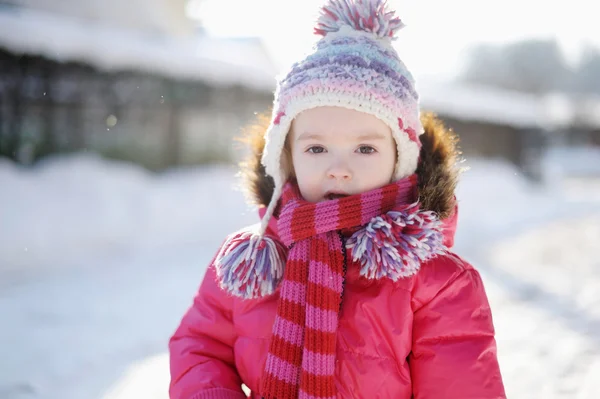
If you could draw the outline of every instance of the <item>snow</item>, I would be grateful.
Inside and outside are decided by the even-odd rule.
[[[100,69],[109,71],[136,70],[161,74],[179,79],[196,79],[223,85],[238,84],[259,90],[270,91],[274,88],[276,69],[260,40],[247,40],[221,39],[208,37],[153,35],[127,28],[30,9],[11,8],[0,5],[0,46],[16,53],[39,54],[61,62],[72,61],[86,62]]]
[[[237,182],[234,168],[223,166],[173,170],[154,175],[133,165],[106,161],[89,154],[52,158],[30,169],[22,169],[4,161],[0,162],[0,315],[0,341],[5,343],[0,364],[0,398],[87,399],[167,398],[168,371],[167,341],[192,299],[208,262],[227,233],[257,220],[255,211],[244,204],[242,193],[233,189]],[[565,180],[546,186],[529,184],[512,166],[499,162],[471,160],[457,191],[461,209],[455,250],[481,270],[494,314],[501,366],[509,398],[596,398],[600,392],[600,266],[595,250],[600,239],[600,180],[592,176],[582,180]]]
[[[125,163],[107,162],[95,155],[84,154],[70,157],[50,159],[30,169],[24,169],[5,160],[0,163],[0,181],[4,190],[0,200],[0,263],[5,271],[42,270],[64,267],[92,253],[126,253],[167,247],[175,243],[185,243],[189,245],[215,245],[215,236],[219,234],[223,237],[228,231],[239,223],[206,210],[222,207],[239,210],[241,206],[239,195],[208,196],[206,190],[208,185],[217,192],[225,194],[236,186],[229,176],[231,171],[221,168],[207,168],[195,171],[188,170],[170,171],[156,177],[136,166]],[[239,222],[244,222],[256,216],[248,211]]]
[[[545,164],[544,169],[553,171],[553,173],[560,173],[561,175],[586,177],[587,176],[600,176],[600,146],[587,146],[577,145],[579,146],[561,147],[554,147],[549,149],[541,160]]]

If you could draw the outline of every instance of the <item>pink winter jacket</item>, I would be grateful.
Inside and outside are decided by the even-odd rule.
[[[360,265],[352,263],[350,254],[337,338],[336,385],[339,398],[452,399],[478,399],[505,398],[497,357],[492,316],[480,275],[472,266],[452,252],[425,262],[415,276],[394,282],[390,280],[370,281],[359,276]],[[192,305],[184,316],[169,344],[171,374],[170,399],[243,398],[242,383],[250,389],[252,398],[260,398],[261,377],[269,348],[269,341],[278,303],[278,291],[268,298],[244,300],[227,295],[217,284],[214,267],[211,263]],[[446,222],[446,246],[452,247],[456,218]],[[276,223],[270,223],[270,234],[276,234]]]

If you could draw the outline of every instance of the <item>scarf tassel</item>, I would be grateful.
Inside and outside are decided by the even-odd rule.
[[[287,254],[287,250],[283,244],[269,236],[261,236],[251,231],[242,231],[229,236],[217,255],[215,262],[217,277],[221,288],[235,296],[247,299],[251,299],[271,295],[275,290],[283,276]]]
[[[394,282],[400,278],[412,276],[419,270],[421,263],[441,253],[446,249],[443,243],[442,223],[437,217],[435,213],[430,211],[420,211],[418,203],[407,205],[405,209],[397,211],[391,211],[384,215],[373,218],[366,227],[354,233],[347,243],[347,247],[352,249],[352,255],[354,262],[359,261],[362,267],[360,272],[361,276],[371,279],[391,278]]]

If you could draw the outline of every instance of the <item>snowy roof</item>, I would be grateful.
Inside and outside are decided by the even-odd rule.
[[[422,108],[441,114],[464,120],[476,121],[499,124],[521,128],[549,128],[563,126],[569,123],[573,117],[571,102],[561,95],[540,96],[507,90],[457,83],[429,82],[417,85],[417,89],[420,95]]]
[[[132,69],[161,74],[175,78],[196,79],[221,84],[237,84],[260,90],[271,91],[275,85],[276,69],[259,39],[232,40],[207,37],[188,37],[184,38],[154,35],[96,22],[35,10],[0,6],[0,46],[16,53],[38,54],[59,61],[79,61],[87,63],[104,70],[123,70]]]

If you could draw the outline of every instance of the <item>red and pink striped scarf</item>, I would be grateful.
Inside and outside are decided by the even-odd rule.
[[[334,378],[336,335],[345,275],[345,249],[343,236],[339,232],[346,229],[353,229],[369,224],[371,228],[353,235],[348,247],[364,255],[363,269],[375,263],[375,259],[367,259],[374,253],[368,251],[382,241],[399,239],[392,236],[400,231],[408,229],[424,240],[431,239],[423,229],[423,219],[418,218],[418,207],[414,204],[416,193],[416,174],[404,179],[371,191],[334,200],[317,203],[310,203],[302,199],[296,184],[288,183],[284,188],[278,225],[280,239],[290,249],[288,254],[280,290],[280,296],[267,359],[263,377],[262,396],[268,399],[317,398],[336,398],[336,391]],[[387,262],[397,262],[392,267],[408,267],[411,259],[403,257],[403,247],[418,261],[421,257],[410,252],[411,240],[407,239],[402,242],[396,241],[398,250],[391,255],[379,256],[378,265]],[[363,271],[370,278],[381,278],[375,274],[386,268],[379,267],[369,276],[369,270]],[[397,279],[404,270],[400,270],[395,277],[391,272],[386,272],[391,279]],[[394,212],[404,214],[403,218],[395,217]],[[409,270],[405,276],[416,272]],[[442,239],[438,231],[437,241]]]

